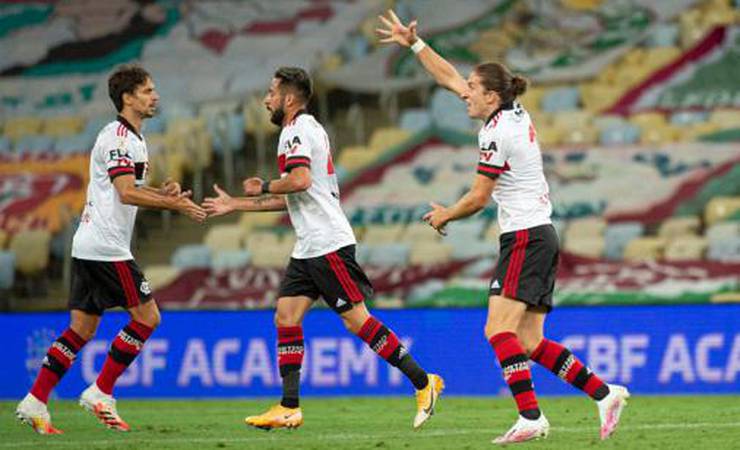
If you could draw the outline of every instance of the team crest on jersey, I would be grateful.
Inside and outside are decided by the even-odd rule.
[[[151,293],[151,289],[149,284],[148,281],[143,281],[140,286],[140,290],[143,294],[148,295]]]

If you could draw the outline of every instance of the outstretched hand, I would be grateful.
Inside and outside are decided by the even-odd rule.
[[[208,214],[210,216],[218,216],[226,214],[234,210],[233,202],[233,198],[216,184],[213,187],[218,197],[208,197],[204,199],[202,206]]]
[[[430,206],[432,207],[432,211],[428,212],[423,216],[422,220],[426,222],[440,234],[440,235],[445,236],[447,235],[445,228],[446,225],[449,220],[447,212],[447,208],[434,202],[430,202]]]
[[[193,202],[192,200],[181,194],[177,196],[178,198],[178,210],[189,217],[193,220],[199,223],[203,223],[206,219],[208,214],[205,209]]]
[[[396,43],[405,47],[409,47],[415,43],[418,39],[417,32],[417,21],[413,20],[407,25],[403,24],[393,10],[387,10],[387,17],[381,15],[377,17],[383,25],[375,30],[380,39],[379,42],[385,44]]]

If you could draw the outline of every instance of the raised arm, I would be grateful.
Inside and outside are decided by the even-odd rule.
[[[389,10],[386,17],[380,15],[379,19],[384,27],[375,29],[380,38],[380,42],[385,44],[396,43],[404,47],[410,47],[414,52],[425,69],[435,80],[441,86],[461,96],[467,88],[467,83],[454,66],[447,61],[417,36],[417,24],[415,20],[406,25],[403,24],[393,11]]]

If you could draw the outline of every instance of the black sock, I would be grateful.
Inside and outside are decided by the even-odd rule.
[[[397,367],[413,384],[416,390],[423,390],[428,384],[428,378],[427,374],[418,364],[410,354],[407,354],[401,358]]]
[[[520,415],[530,420],[536,420],[540,417],[541,413],[540,409],[527,409],[529,410],[524,410],[520,412]]]
[[[357,334],[375,352],[389,363],[391,366],[399,368],[404,375],[410,380],[417,390],[425,388],[428,383],[428,378],[426,373],[411,356],[394,333],[381,322],[372,316],[369,316]]]
[[[287,408],[299,408],[299,393],[300,375],[300,371],[292,371],[283,376],[283,396],[280,404]]]

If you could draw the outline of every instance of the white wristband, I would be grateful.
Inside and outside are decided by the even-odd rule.
[[[417,54],[421,51],[426,47],[426,43],[421,39],[417,38],[416,42],[410,47],[412,51],[416,54]]]

